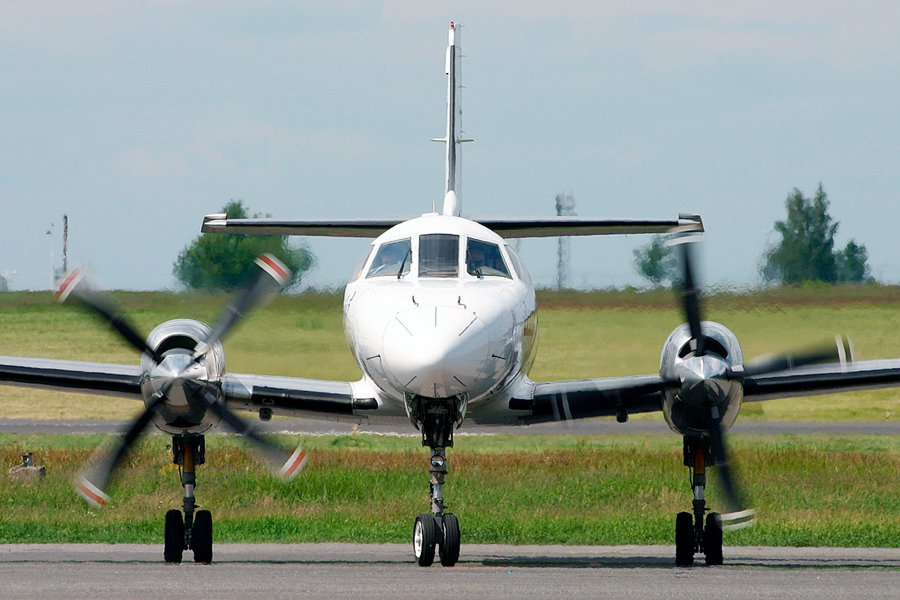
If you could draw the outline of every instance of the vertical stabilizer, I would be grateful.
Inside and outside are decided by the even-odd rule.
[[[447,124],[445,137],[433,139],[445,143],[446,154],[445,165],[445,194],[442,214],[460,217],[462,200],[461,195],[461,155],[460,144],[469,141],[461,138],[459,91],[462,87],[460,81],[460,63],[461,55],[460,42],[461,24],[451,23],[449,31],[445,68],[448,79],[447,110]]]

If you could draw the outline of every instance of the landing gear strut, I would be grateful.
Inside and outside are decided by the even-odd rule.
[[[172,441],[173,463],[180,466],[180,478],[185,491],[182,512],[174,509],[167,511],[165,519],[165,535],[164,558],[167,563],[181,563],[184,550],[188,549],[193,551],[195,563],[212,563],[212,520],[209,510],[196,510],[194,491],[196,484],[195,467],[205,463],[205,436],[173,436]]]
[[[427,567],[433,563],[436,547],[438,548],[440,563],[449,568],[457,563],[460,551],[460,530],[458,520],[454,514],[445,511],[443,492],[445,476],[448,471],[446,456],[446,448],[453,446],[453,428],[458,420],[458,411],[455,398],[449,399],[436,399],[417,398],[415,416],[421,428],[423,446],[430,446],[431,452],[429,472],[431,476],[430,482],[431,512],[420,514],[416,519],[413,532],[413,544],[414,554],[419,566]]]
[[[723,565],[721,516],[716,512],[706,514],[707,509],[704,495],[706,484],[706,468],[708,460],[711,455],[708,444],[699,438],[685,436],[684,441],[684,464],[692,470],[691,484],[693,491],[693,514],[686,512],[678,513],[676,520],[676,566],[691,566],[697,553],[704,553],[707,565]]]

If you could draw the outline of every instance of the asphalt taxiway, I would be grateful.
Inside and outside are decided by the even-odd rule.
[[[609,598],[689,598],[693,600],[743,598],[879,599],[900,597],[900,549],[726,547],[725,566],[684,568],[673,567],[674,548],[667,546],[532,546],[464,545],[460,562],[455,568],[421,568],[412,563],[411,548],[402,544],[334,544],[222,544],[215,547],[214,564],[163,565],[161,545],[36,544],[0,546],[0,598],[101,598],[173,598],[264,598],[271,600],[294,598],[434,599]]]

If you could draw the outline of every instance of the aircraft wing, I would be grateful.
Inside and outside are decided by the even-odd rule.
[[[470,219],[487,227],[505,238],[545,237],[630,234],[696,232],[704,231],[702,221],[698,215],[682,215],[678,219],[660,220],[601,219],[582,217],[542,217],[528,218],[474,217]],[[263,235],[287,235],[373,238],[409,218],[361,219],[326,219],[290,220],[267,218],[228,219],[225,214],[212,214],[204,217],[201,233],[225,233]]]
[[[205,215],[201,229],[202,233],[219,233],[265,235],[288,235],[313,236],[375,238],[392,227],[409,219],[410,217],[377,219],[323,219],[289,220],[266,218],[229,219],[223,214]]]
[[[375,396],[362,381],[354,383],[350,382],[319,380],[277,376],[240,374],[226,374],[223,379],[222,386],[227,406],[234,409],[256,411],[267,408],[275,414],[331,420],[358,422],[369,416],[406,417],[401,408],[394,416],[390,407],[379,403]]]
[[[143,373],[139,366],[134,366],[66,360],[0,356],[0,384],[79,393],[85,393],[137,399],[142,399],[140,385]]]
[[[485,217],[472,217],[471,220],[480,223],[505,238],[518,238],[574,236],[617,235],[658,233],[659,234],[674,233],[704,232],[701,216],[681,214],[678,219],[668,220],[602,219],[572,216],[523,218]]]
[[[807,396],[894,387],[900,386],[900,359],[858,361],[845,364],[830,364],[801,367],[790,370],[744,377],[744,401],[759,401],[786,397]]]
[[[358,422],[365,416],[406,417],[401,409],[393,416],[391,407],[381,405],[363,383],[306,379],[290,377],[230,374],[224,374],[221,384],[226,404],[236,409],[257,411],[261,408],[269,408],[276,414]],[[141,383],[144,374],[140,366],[65,360],[0,356],[0,385],[5,385],[142,400]]]
[[[531,413],[518,419],[521,423],[530,424],[552,421],[560,421],[594,417],[661,411],[664,380],[658,375],[613,377],[579,380],[544,382],[527,381],[524,387],[526,393],[510,399],[509,408],[513,410],[527,410]]]
[[[658,411],[662,408],[662,394],[667,384],[659,375],[644,375],[549,382],[526,382],[522,392],[510,400],[509,408],[515,411],[524,410],[530,412],[517,420],[526,424]],[[900,387],[900,359],[889,359],[806,366],[743,378],[744,402],[752,402],[791,397],[821,395],[866,390]]]

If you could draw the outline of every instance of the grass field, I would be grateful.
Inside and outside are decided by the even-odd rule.
[[[461,518],[464,542],[632,544],[673,542],[674,513],[691,507],[687,470],[681,464],[681,440],[673,435],[542,436],[470,436],[460,436],[449,455],[448,504]],[[272,480],[232,436],[209,436],[207,465],[199,469],[198,502],[214,514],[217,541],[326,541],[407,542],[414,517],[428,507],[427,458],[417,439],[368,436],[311,437],[300,441],[313,455],[304,474],[289,484]],[[900,441],[882,437],[850,436],[732,437],[735,457],[760,518],[756,527],[726,534],[726,544],[900,546]],[[32,451],[49,472],[45,481],[18,485],[0,477],[0,542],[160,542],[164,511],[180,506],[181,489],[163,436],[147,436],[125,466],[110,491],[115,503],[103,511],[89,510],[71,490],[71,477],[104,439],[97,436],[49,436],[0,435],[0,461],[9,467],[18,463],[20,451]],[[661,343],[681,319],[671,292],[541,293],[541,341],[532,377],[541,380],[656,372]],[[774,350],[798,348],[844,333],[854,338],[860,358],[900,357],[900,289],[886,287],[775,291],[748,295],[720,294],[708,299],[707,317],[724,323],[736,333],[748,358]],[[229,370],[349,380],[361,376],[342,338],[340,296],[331,293],[279,298],[249,318],[225,344]],[[102,325],[73,307],[55,305],[47,294],[0,294],[0,354],[129,363],[138,357]],[[891,390],[747,404],[740,418],[821,421],[894,419],[900,417],[900,393]],[[0,387],[0,418],[127,418],[142,408],[129,401]],[[122,293],[118,298],[143,332],[175,316],[212,321],[227,298],[160,293]],[[713,506],[717,505],[715,479],[708,492]]]
[[[451,470],[445,492],[449,508],[460,516],[465,543],[617,544],[672,544],[675,514],[690,507],[689,473],[681,464],[681,442],[673,436],[610,436],[592,438],[571,436],[482,436],[461,438],[449,456]],[[312,454],[304,474],[291,482],[280,482],[267,475],[232,437],[219,435],[208,438],[208,466],[199,468],[198,502],[213,513],[217,542],[316,542],[321,541],[408,542],[414,516],[428,508],[427,454],[415,440],[362,435],[302,439]],[[900,479],[900,442],[882,437],[734,437],[734,450],[760,521],[752,528],[726,533],[726,545],[765,545],[900,546]],[[114,504],[102,510],[89,509],[71,490],[71,477],[101,440],[95,436],[5,436],[0,436],[0,458],[6,465],[17,462],[19,449],[29,448],[49,472],[41,483],[15,484],[0,478],[0,543],[77,542],[160,543],[164,511],[180,507],[181,489],[163,436],[148,436],[110,489]],[[708,493],[713,507],[718,505],[714,479]]]

